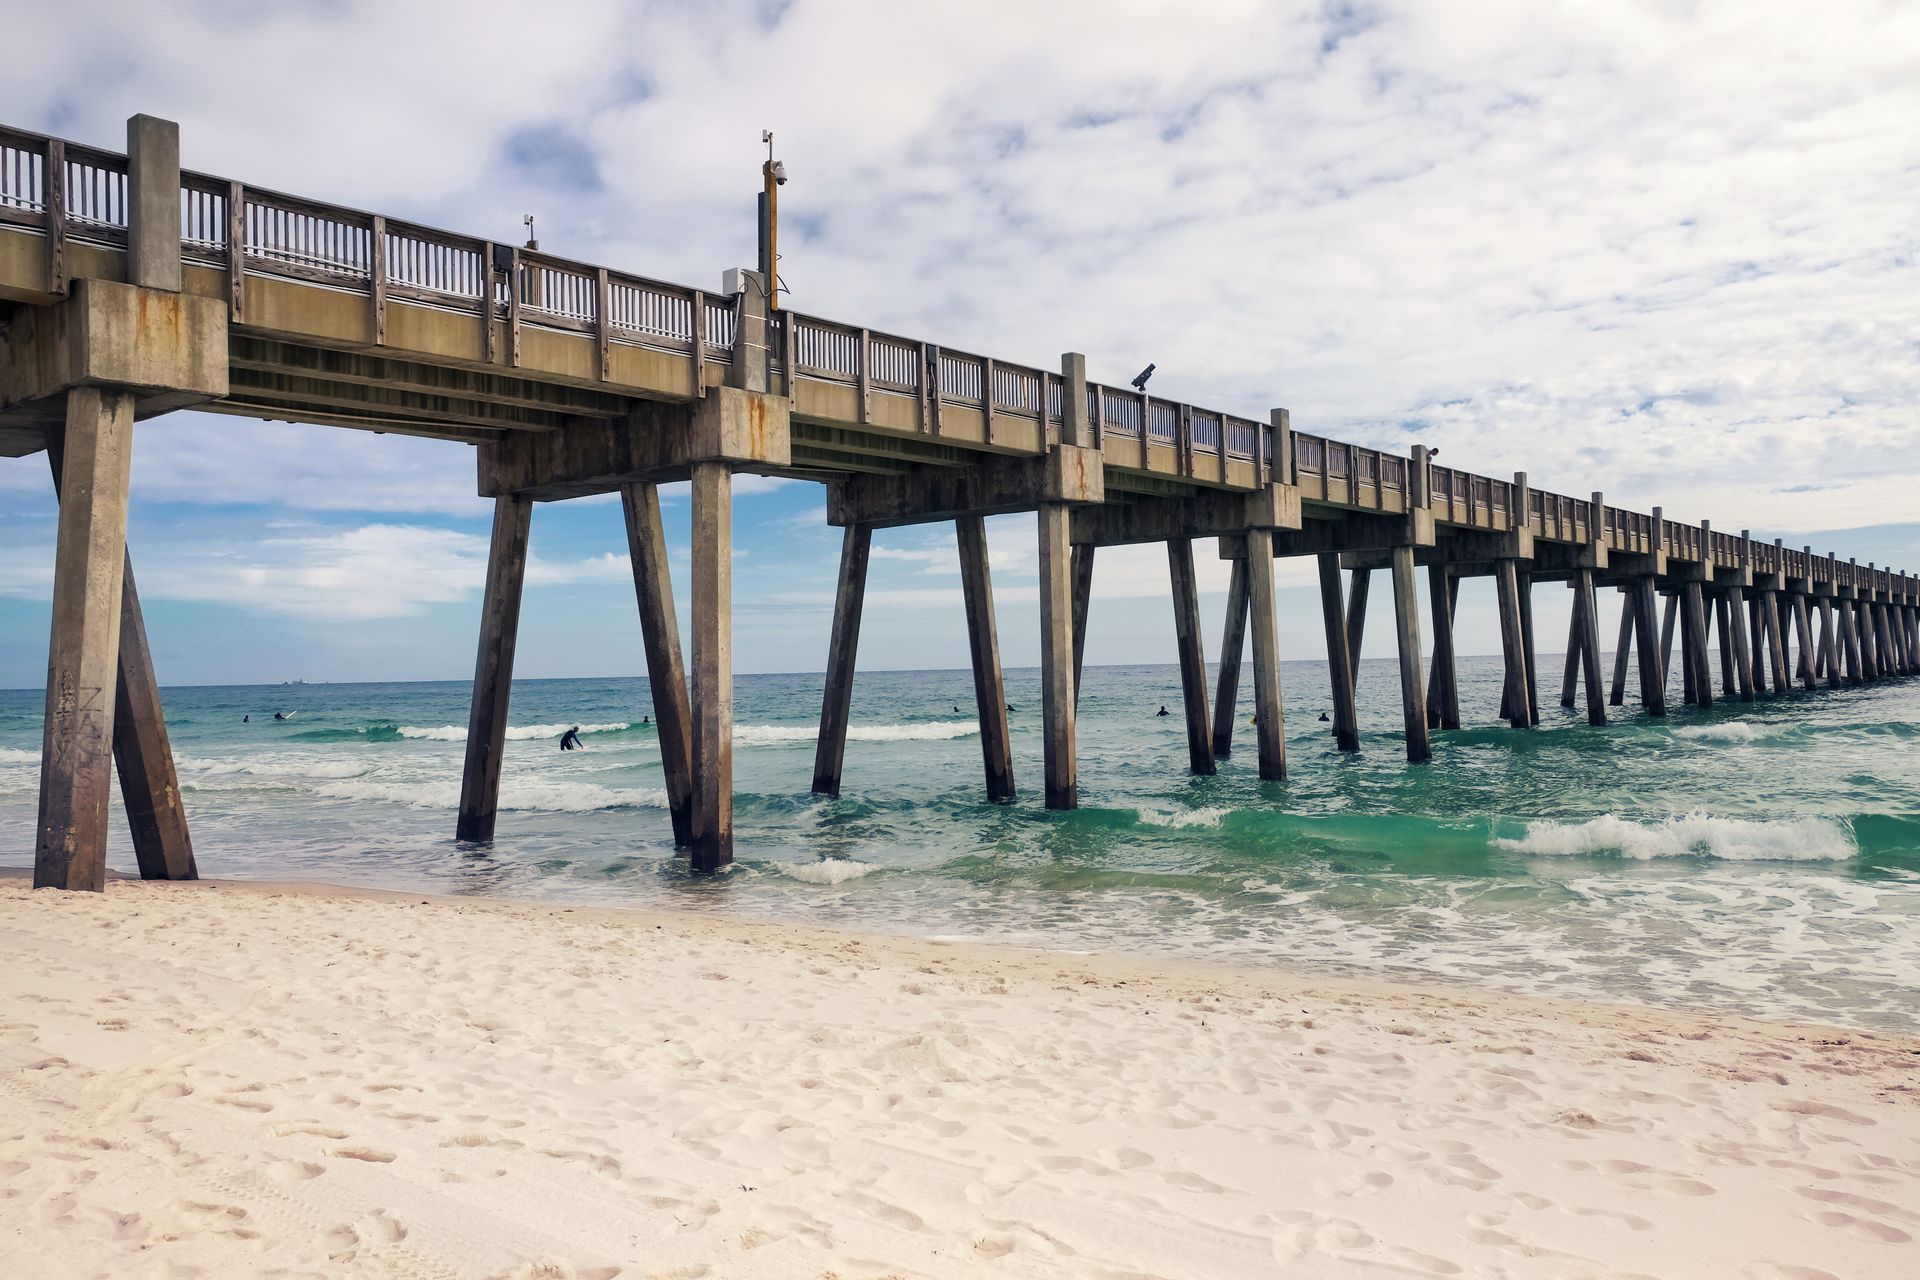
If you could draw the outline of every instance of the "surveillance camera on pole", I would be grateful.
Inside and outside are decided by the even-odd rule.
[[[767,148],[767,158],[763,164],[763,190],[759,198],[759,269],[767,291],[770,311],[779,311],[780,285],[778,275],[777,226],[777,190],[787,182],[787,174],[783,163],[773,156],[773,132],[763,130],[762,139]]]

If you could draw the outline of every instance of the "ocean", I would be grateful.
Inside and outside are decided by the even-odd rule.
[[[203,875],[312,880],[444,893],[707,911],[849,928],[1080,950],[1122,951],[1910,1030],[1920,1018],[1920,680],[1645,716],[1629,705],[1604,729],[1556,706],[1558,658],[1543,654],[1543,725],[1516,733],[1497,720],[1501,674],[1496,659],[1461,660],[1462,731],[1436,734],[1431,764],[1404,762],[1395,664],[1371,659],[1359,667],[1362,752],[1343,757],[1317,716],[1330,705],[1322,663],[1284,663],[1290,777],[1282,784],[1257,781],[1245,688],[1235,749],[1214,778],[1189,777],[1174,666],[1088,668],[1079,714],[1081,809],[1053,814],[1042,807],[1038,671],[1008,671],[1018,802],[987,805],[967,671],[860,673],[841,799],[809,794],[822,676],[742,675],[736,689],[736,863],[727,875],[694,878],[673,848],[644,679],[524,680],[515,685],[496,844],[472,848],[453,841],[469,689],[465,682],[168,688],[163,694]],[[0,865],[31,863],[43,694],[0,691]],[[116,795],[112,868],[135,869]],[[559,734],[578,723],[587,750],[559,753]]]

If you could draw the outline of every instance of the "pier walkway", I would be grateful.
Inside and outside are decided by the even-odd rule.
[[[1677,631],[1684,701],[1703,705],[1920,672],[1920,581],[1908,574],[1582,497],[1436,465],[1420,445],[1401,456],[1294,430],[1285,408],[1256,419],[1089,381],[1081,354],[1043,368],[773,307],[756,272],[728,272],[728,292],[708,292],[181,170],[176,126],[145,115],[130,120],[126,155],[0,127],[0,457],[47,451],[61,499],[35,883],[102,888],[111,766],[116,763],[143,876],[184,879],[196,873],[125,537],[133,423],[178,408],[466,441],[475,447],[479,493],[495,501],[458,835],[492,839],[532,504],[618,490],[622,497],[674,832],[701,871],[731,859],[731,477],[741,471],[826,483],[829,521],[845,531],[813,787],[838,794],[872,529],[952,520],[958,541],[989,798],[1015,796],[983,517],[1034,511],[1040,532],[1045,804],[1076,805],[1075,700],[1098,547],[1163,542],[1169,556],[1191,771],[1210,774],[1231,749],[1248,630],[1259,777],[1286,776],[1273,565],[1278,556],[1317,557],[1338,746],[1355,751],[1354,669],[1373,571],[1390,574],[1408,760],[1428,759],[1432,733],[1461,725],[1451,633],[1461,578],[1494,578],[1506,660],[1502,715],[1517,729],[1540,722],[1531,588],[1562,581],[1576,593],[1559,699],[1599,724],[1623,701],[1631,662],[1648,712],[1663,715]],[[682,656],[656,486],[684,479],[693,490],[691,655]],[[1211,537],[1233,563],[1216,685],[1208,687],[1192,547]],[[1595,596],[1605,586],[1626,597],[1609,680]],[[1422,567],[1434,652],[1422,655]]]

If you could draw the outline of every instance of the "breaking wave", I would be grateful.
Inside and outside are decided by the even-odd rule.
[[[790,878],[813,884],[836,885],[860,878],[882,869],[879,865],[837,858],[830,858],[808,863],[777,861],[772,864],[775,869]]]
[[[396,730],[400,738],[440,741],[465,741],[468,736],[466,726],[447,725],[432,727],[402,725]],[[508,727],[505,736],[507,740],[514,741],[548,738],[558,738],[574,725],[564,723]],[[582,735],[622,732],[637,727],[630,722],[600,724],[583,724],[577,727]],[[385,726],[371,726],[365,733]]]
[[[977,723],[970,721],[939,721],[930,723],[859,726],[851,727],[847,735],[851,741],[874,742],[923,741],[947,740],[976,735]],[[806,726],[735,725],[734,741],[742,746],[776,745],[816,741],[817,728]]]
[[[1582,822],[1535,821],[1527,823],[1524,836],[1518,839],[1495,838],[1494,846],[1508,851],[1541,856],[1572,856],[1611,852],[1633,859],[1698,856],[1726,860],[1767,861],[1840,861],[1853,858],[1858,852],[1853,837],[1843,824],[1825,819],[1805,818],[1763,821],[1715,817],[1696,813],[1650,822],[1637,822],[1610,814]]]
[[[590,783],[529,781],[510,778],[503,784],[497,808],[503,812],[583,813],[635,807],[666,808],[668,801],[664,791],[652,789],[620,789]],[[420,809],[451,810],[458,805],[460,790],[458,781],[412,782],[357,778],[321,781],[311,788],[315,794],[332,799],[394,803]]]
[[[1173,829],[1201,827],[1206,828],[1218,827],[1232,810],[1214,807],[1173,810],[1141,806],[1134,811],[1141,825]]]
[[[1683,739],[1712,742],[1737,743],[1750,743],[1767,738],[1767,734],[1748,723],[1734,721],[1718,724],[1685,726],[1674,729],[1674,737]]]

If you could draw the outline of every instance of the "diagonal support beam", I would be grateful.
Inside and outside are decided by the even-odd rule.
[[[124,554],[112,750],[141,878],[155,880],[196,880],[196,866],[130,556]],[[61,490],[64,450],[63,433],[49,432],[47,453],[57,496]]]

